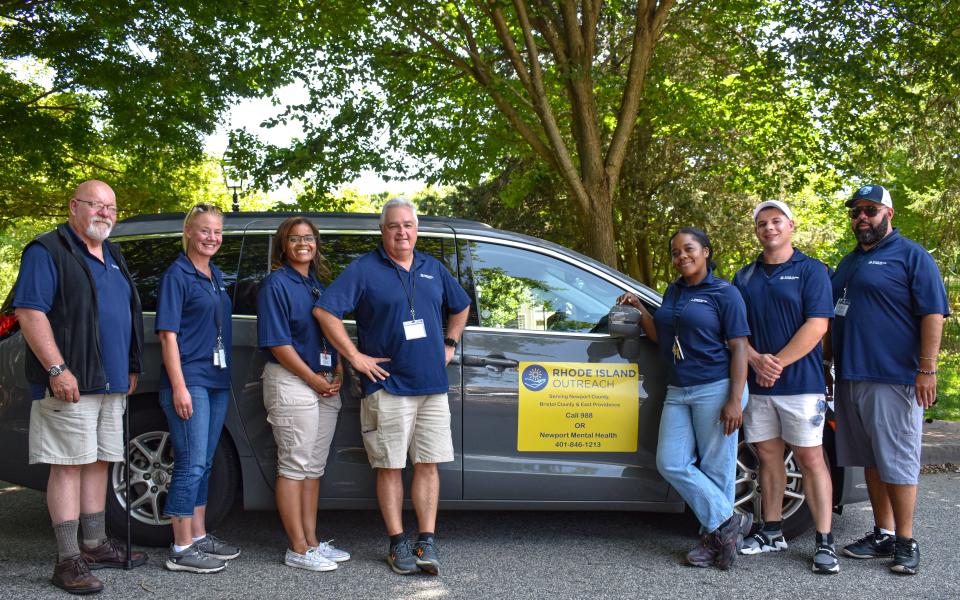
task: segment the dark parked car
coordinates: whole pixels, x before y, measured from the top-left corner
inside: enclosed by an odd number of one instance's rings
[[[418,249],[439,258],[474,299],[458,354],[448,368],[455,460],[441,466],[441,503],[445,508],[684,511],[684,503],[656,472],[655,455],[659,419],[665,386],[664,370],[650,341],[629,344],[607,332],[607,312],[621,293],[630,290],[652,306],[661,302],[658,294],[619,272],[558,245],[465,220],[421,216]],[[211,479],[208,520],[215,527],[239,497],[247,510],[273,510],[276,449],[261,398],[262,353],[257,349],[256,300],[257,285],[268,273],[271,236],[287,213],[236,213],[225,215],[223,246],[214,260],[222,270],[233,301],[232,398]],[[131,442],[129,448],[134,539],[145,544],[168,544],[171,533],[162,511],[173,463],[166,422],[156,397],[162,363],[154,326],[157,286],[161,275],[180,250],[182,213],[132,217],[117,224],[111,239],[120,244],[143,301],[146,334],[145,370],[130,404]],[[518,426],[520,363],[561,363],[634,365],[639,372],[635,412],[637,441],[629,451],[594,451],[600,442],[558,442],[553,450],[522,450]],[[26,464],[30,398],[23,372],[24,343],[10,309],[11,292],[0,325],[0,479],[38,489],[46,487],[47,467]],[[322,508],[375,508],[375,474],[369,467],[360,435],[358,379],[347,364],[342,410],[325,475],[320,482]],[[377,246],[379,238],[377,215],[309,214],[322,232],[321,251],[337,275],[353,259]],[[785,531],[795,536],[811,524],[795,460],[787,453],[787,492],[784,502]],[[759,514],[760,502],[755,456],[748,445],[740,445],[736,507]],[[114,531],[123,529],[125,501],[124,469],[118,463],[111,471],[107,518]],[[861,471],[833,468],[835,505],[864,500]],[[833,458],[833,428],[825,428],[825,452]],[[575,421],[590,413],[571,413]],[[355,331],[348,314],[348,330]]]

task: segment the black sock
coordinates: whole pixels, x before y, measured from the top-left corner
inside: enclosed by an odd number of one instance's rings
[[[782,525],[782,521],[776,520],[778,521],[765,521],[762,527],[762,531],[766,533],[771,533],[780,532]]]
[[[434,532],[420,532],[418,537],[418,541],[423,542],[428,542],[432,543],[434,540]]]
[[[737,516],[737,513],[734,513],[734,514],[722,523],[720,525],[717,529],[717,531],[724,528],[725,527],[729,526]]]
[[[401,533],[394,535],[389,536],[391,546],[398,544],[406,538],[405,533],[401,532]]]
[[[822,533],[818,531],[816,533],[816,544],[834,544],[834,538],[832,532]]]

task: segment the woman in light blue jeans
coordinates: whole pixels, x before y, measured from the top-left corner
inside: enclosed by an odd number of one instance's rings
[[[633,294],[626,294],[619,300],[642,310],[641,324],[648,337],[655,342],[668,369],[668,385],[660,426],[657,460],[658,471],[680,493],[702,525],[700,541],[686,556],[687,563],[694,566],[727,569],[733,564],[742,536],[749,531],[753,516],[736,513],[734,507],[737,437],[748,396],[745,386],[747,374],[747,337],[750,333],[743,299],[737,289],[727,282],[713,275],[712,248],[706,233],[696,228],[681,228],[670,240],[671,261],[681,276],[668,286],[661,305],[652,315]]]
[[[230,397],[231,300],[225,288],[222,272],[210,261],[222,244],[223,215],[218,207],[199,203],[188,212],[183,225],[183,251],[163,274],[159,285],[155,327],[161,346],[164,369],[161,375],[159,400],[168,422],[174,457],[174,470],[163,513],[171,518],[174,539],[166,565],[169,570],[199,573],[214,573],[224,569],[225,561],[239,556],[241,549],[208,533],[205,526],[208,484],[215,451],[219,441]]]

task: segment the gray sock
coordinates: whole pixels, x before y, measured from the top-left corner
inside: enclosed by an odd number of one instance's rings
[[[58,562],[71,558],[77,558],[80,554],[77,536],[79,527],[79,520],[69,520],[53,525],[53,529],[56,539],[58,555]]]
[[[90,514],[80,514],[80,521],[83,539],[83,544],[88,548],[94,548],[100,546],[106,541],[105,522],[105,515],[103,511]]]

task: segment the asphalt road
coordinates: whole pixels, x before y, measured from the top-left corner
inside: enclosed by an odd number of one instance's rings
[[[337,538],[336,544],[352,551],[354,558],[332,573],[311,573],[281,565],[284,539],[276,513],[234,512],[216,533],[243,546],[243,555],[218,575],[196,575],[164,571],[165,549],[151,548],[149,564],[129,572],[114,570],[98,571],[108,588],[96,598],[214,598],[461,599],[544,599],[555,600],[615,598],[679,599],[684,598],[757,598],[766,600],[808,598],[960,598],[960,580],[955,573],[960,552],[960,473],[922,475],[915,533],[921,544],[921,573],[912,577],[891,574],[881,560],[859,561],[842,558],[839,576],[816,576],[809,571],[812,536],[797,538],[786,552],[741,558],[730,572],[682,566],[682,553],[695,542],[696,522],[691,516],[623,513],[531,512],[441,512],[441,548],[444,570],[442,577],[393,575],[384,561],[386,546],[378,514],[370,511],[321,512],[321,531]],[[8,600],[70,597],[49,585],[55,544],[41,493],[0,482],[0,597]],[[854,505],[835,520],[834,530],[840,542],[851,541],[873,526],[869,505]]]

